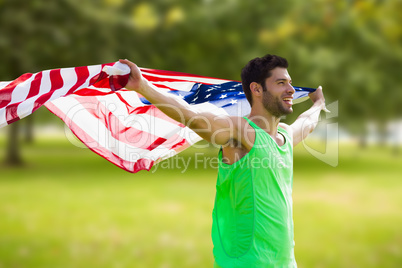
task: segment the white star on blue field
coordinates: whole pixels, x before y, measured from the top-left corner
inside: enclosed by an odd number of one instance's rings
[[[223,108],[229,105],[233,105],[235,103],[234,101],[240,98],[244,98],[242,87],[240,82],[227,82],[225,83],[212,85],[208,85],[197,83],[192,87],[191,91],[187,92],[179,91],[170,91],[169,93],[177,95],[181,95],[184,100],[190,104],[196,104],[208,102]]]
[[[226,83],[211,85],[207,85],[199,83],[195,83],[192,88],[189,92],[177,90],[168,91],[170,93],[179,97],[183,99],[190,104],[197,104],[202,103],[209,102],[219,107],[223,108],[229,105],[236,104],[238,99],[242,99],[246,97],[245,96],[240,82],[226,82]],[[148,101],[141,97],[141,101],[145,104],[150,104]]]
[[[227,110],[233,110],[231,106],[235,106],[241,103],[246,102],[246,98],[242,88],[242,84],[236,81],[233,81],[220,84],[208,85],[199,83],[195,83],[190,91],[172,90],[168,92],[181,98],[190,104],[197,104],[204,103],[208,102],[218,107],[223,108],[231,114],[233,114]],[[306,88],[294,87],[296,92],[295,91],[294,98],[296,99],[300,97],[304,97],[309,95],[307,94],[316,90],[312,88]],[[145,98],[141,98],[141,101],[145,104],[151,104]]]

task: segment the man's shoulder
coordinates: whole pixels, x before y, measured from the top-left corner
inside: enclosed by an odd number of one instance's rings
[[[246,117],[236,116],[228,116],[227,119],[228,120],[232,123],[233,127],[242,129],[243,128],[248,126],[249,124],[248,119],[247,121]]]
[[[287,132],[287,135],[288,133],[291,137],[292,135],[292,131],[293,131],[291,126],[285,123],[279,123],[278,127],[281,128]]]
[[[248,152],[252,147],[254,143],[255,139],[255,132],[253,126],[249,122],[246,117],[234,116],[230,116],[230,120],[232,124],[231,138],[224,148],[224,152],[231,154]]]
[[[291,126],[285,123],[279,123],[278,126],[279,127],[287,131],[290,130],[291,130]]]

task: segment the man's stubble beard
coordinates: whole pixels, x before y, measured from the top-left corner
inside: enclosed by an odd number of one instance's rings
[[[267,88],[263,87],[263,95],[264,93],[263,100],[263,104],[265,109],[276,118],[279,118],[285,115],[287,115],[293,112],[293,108],[288,109],[284,107],[284,104],[283,104],[281,99],[276,98],[269,92]]]

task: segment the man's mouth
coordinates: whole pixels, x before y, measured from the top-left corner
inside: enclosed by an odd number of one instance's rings
[[[283,101],[289,105],[293,105],[293,98],[291,97],[286,97],[288,98],[284,98]]]

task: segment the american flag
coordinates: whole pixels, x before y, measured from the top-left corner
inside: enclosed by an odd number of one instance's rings
[[[123,88],[127,81],[130,69],[125,65],[118,62],[106,64],[44,71],[34,74],[25,74],[13,81],[0,83],[0,128],[30,114],[43,105],[64,121],[74,134],[80,140],[91,150],[124,170],[135,173],[141,170],[150,170],[155,163],[172,156],[201,140],[197,134],[182,124],[171,119],[137,93]],[[246,99],[240,82],[168,71],[140,68],[142,75],[161,91],[165,91],[183,99],[196,109],[213,112],[218,115],[225,115],[246,116],[250,111],[250,107]],[[298,102],[307,98],[307,94],[316,89],[295,87],[294,99]]]

